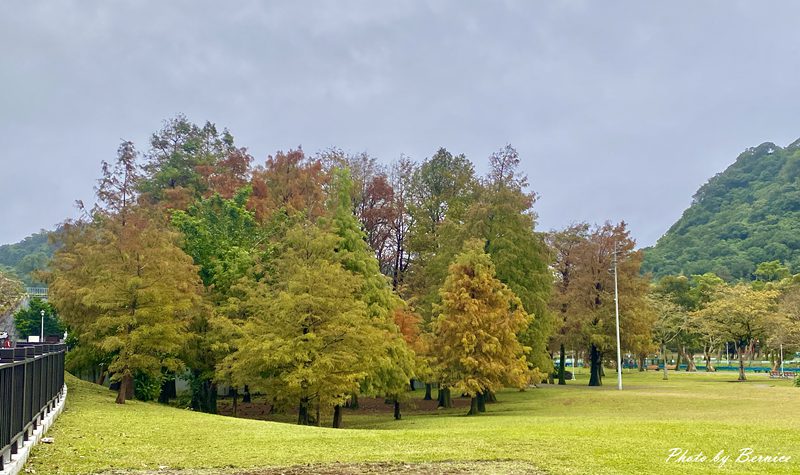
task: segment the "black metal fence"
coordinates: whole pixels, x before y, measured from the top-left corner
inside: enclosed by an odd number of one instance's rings
[[[43,421],[47,414],[55,409],[57,400],[64,385],[64,360],[66,345],[59,344],[18,343],[16,348],[0,349],[0,471],[7,464]]]

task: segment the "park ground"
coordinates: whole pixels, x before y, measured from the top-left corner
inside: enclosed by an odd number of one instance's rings
[[[463,406],[448,410],[427,410],[422,402],[411,401],[402,421],[393,421],[390,411],[371,409],[345,413],[344,428],[302,427],[285,423],[208,415],[156,404],[132,401],[123,406],[115,405],[113,392],[69,376],[67,407],[49,434],[55,442],[36,447],[26,470],[35,474],[76,473],[200,475],[237,474],[465,473],[631,473],[642,474],[685,473],[800,473],[800,390],[787,381],[770,380],[765,374],[748,375],[750,381],[738,384],[735,373],[672,373],[666,382],[658,372],[625,373],[625,390],[617,392],[615,375],[609,370],[603,387],[589,389],[585,373],[565,386],[545,386],[521,392],[510,390],[499,392],[497,403],[488,405],[486,414],[467,417]],[[735,462],[740,450],[749,448],[759,455],[792,457],[788,463]],[[685,448],[690,456],[701,452],[709,458],[704,462],[666,462],[671,449]],[[720,451],[732,456],[723,467],[711,460]],[[423,391],[415,391],[411,398],[422,399]]]

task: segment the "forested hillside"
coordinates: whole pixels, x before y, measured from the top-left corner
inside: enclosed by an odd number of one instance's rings
[[[12,274],[29,285],[35,285],[40,283],[32,273],[45,267],[52,256],[55,248],[49,241],[50,232],[45,230],[31,235],[16,244],[8,244],[0,246],[0,269]]]
[[[658,277],[670,274],[699,274],[713,272],[727,280],[750,279],[758,264],[767,261],[778,260],[789,266],[792,272],[800,272],[800,139],[784,148],[769,142],[744,151],[731,166],[711,179],[698,190],[691,205],[653,248],[646,249],[642,270]]]

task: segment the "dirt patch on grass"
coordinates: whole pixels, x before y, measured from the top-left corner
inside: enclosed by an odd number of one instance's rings
[[[475,474],[481,475],[496,474],[523,475],[539,475],[547,473],[526,462],[514,461],[473,461],[469,462],[404,463],[398,462],[355,463],[311,464],[259,469],[241,470],[220,469],[214,470],[171,470],[167,469],[154,471],[113,471],[103,472],[99,475],[308,475],[312,474],[327,475],[345,475],[414,474],[460,475]]]
[[[271,413],[271,405],[264,401],[255,400],[250,403],[238,403],[237,417],[250,419],[282,421],[287,418],[287,414],[275,415]],[[366,415],[377,414],[391,414],[394,409],[393,404],[382,398],[370,398],[360,397],[359,402],[359,409],[344,408],[344,414]],[[437,411],[437,399],[430,400],[415,399],[401,404],[401,410],[403,414],[417,414],[432,413]],[[233,405],[231,399],[226,398],[218,400],[218,414],[228,416],[233,416]],[[467,398],[455,397],[451,400],[454,408],[468,409],[471,401]],[[288,415],[296,415],[296,412],[292,412]]]
[[[445,474],[449,475],[484,474],[545,474],[528,463],[512,461],[488,462],[478,462],[452,462],[430,463],[381,463],[308,465],[248,472],[244,472],[239,475],[304,475],[309,474],[332,475],[348,475],[365,474],[369,475],[388,474]]]

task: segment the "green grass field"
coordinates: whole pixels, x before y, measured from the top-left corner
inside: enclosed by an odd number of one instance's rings
[[[469,465],[477,461],[505,461],[483,472],[537,470],[549,473],[685,473],[800,473],[800,390],[787,381],[770,381],[766,375],[749,375],[750,382],[735,383],[736,374],[672,373],[670,381],[661,381],[661,373],[626,373],[626,390],[617,392],[613,373],[609,372],[603,388],[586,388],[587,376],[565,386],[548,386],[523,392],[503,391],[498,395],[499,403],[489,405],[487,414],[467,418],[461,409],[416,415],[407,413],[402,421],[392,421],[391,414],[345,415],[346,428],[338,430],[200,414],[150,403],[131,402],[122,407],[113,403],[114,395],[106,389],[68,377],[68,406],[49,434],[56,442],[36,447],[28,466],[38,474],[99,472],[112,470],[153,471],[160,469],[219,469],[219,473],[235,473],[237,469],[314,464],[377,462],[422,462],[459,461],[478,470],[482,465]],[[750,447],[758,454],[792,456],[790,463],[736,463],[739,450]],[[702,451],[710,460],[700,463],[666,463],[670,448],[688,448],[690,455]],[[722,449],[732,457],[723,467],[709,461]]]

